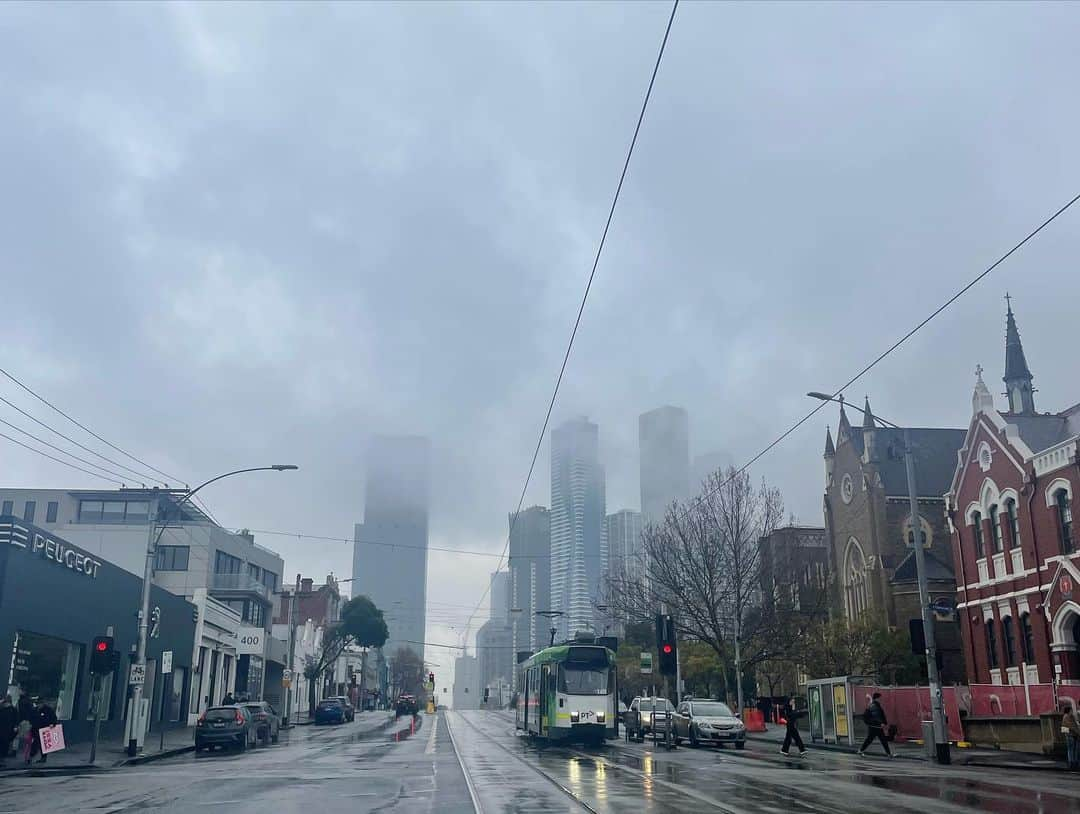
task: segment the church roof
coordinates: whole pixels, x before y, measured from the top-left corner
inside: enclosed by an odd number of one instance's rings
[[[963,445],[967,431],[963,429],[933,428],[911,428],[909,431],[914,453],[918,496],[939,498],[950,490],[952,478],[956,468],[957,452]],[[891,428],[878,428],[876,432],[878,449],[883,451],[879,464],[879,471],[886,496],[906,495],[908,491],[906,469],[904,459],[904,430]]]
[[[1071,437],[1074,433],[1070,431],[1068,419],[1065,415],[1055,414],[1025,414],[1001,413],[1003,419],[1017,428],[1021,438],[1033,453],[1037,453]]]
[[[927,581],[955,581],[955,574],[952,568],[939,560],[928,550],[924,554],[924,562]],[[911,551],[895,570],[891,582],[896,583],[917,582],[918,574],[916,565],[915,552]]]
[[[824,455],[827,457],[835,455],[835,449],[830,428],[827,427],[827,434],[826,438]]]
[[[1032,375],[1028,367],[1013,312],[1010,304],[1007,309],[1006,357],[1003,381],[1007,382],[1017,379],[1032,379]]]

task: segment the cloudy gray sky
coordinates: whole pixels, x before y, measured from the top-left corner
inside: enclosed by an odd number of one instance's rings
[[[0,7],[0,163],[0,257],[4,310],[3,365],[115,443],[192,482],[236,466],[295,461],[301,472],[230,480],[205,495],[223,524],[347,537],[362,514],[365,439],[373,431],[427,434],[435,449],[431,544],[498,552],[525,472],[668,13],[668,4],[32,5]],[[809,407],[804,391],[835,387],[1076,192],[1080,10],[1069,4],[685,4],[681,8],[554,416],[586,414],[600,424],[610,510],[638,506],[636,415],[666,402],[689,409],[693,452],[723,450],[744,461]],[[1079,212],[1067,215],[849,392],[896,421],[935,426],[964,426],[977,361],[999,379],[1003,358],[1003,293],[1010,288],[1043,409],[1059,409],[1077,400],[1071,343],[1079,285]],[[829,413],[820,415],[754,469],[783,488],[789,509],[805,522],[820,522],[821,448]],[[452,641],[495,560],[431,554],[429,641]],[[99,482],[0,441],[4,486],[100,486]],[[350,545],[259,536],[286,557],[288,572],[348,574]],[[527,502],[549,502],[547,445]],[[37,411],[9,382],[0,394]]]

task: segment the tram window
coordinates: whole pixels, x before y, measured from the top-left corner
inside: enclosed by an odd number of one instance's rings
[[[567,694],[588,695],[602,695],[607,693],[609,672],[608,667],[600,667],[578,666],[571,664],[560,665],[559,674],[559,691]]]

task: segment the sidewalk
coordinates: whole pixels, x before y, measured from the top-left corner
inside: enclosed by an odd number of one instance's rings
[[[952,765],[963,766],[1067,772],[1067,763],[1040,754],[981,748],[960,748],[954,746],[951,751]],[[910,760],[929,761],[924,745],[910,742],[889,744],[897,758]],[[748,740],[771,743],[779,748],[784,739],[785,728],[771,723],[765,733],[747,733]],[[833,751],[855,754],[859,747],[853,746],[810,742],[806,733],[801,731],[808,749]],[[874,755],[880,755],[880,744],[876,742],[871,747]]]
[[[124,765],[135,765],[192,751],[194,747],[194,727],[182,727],[166,730],[163,750],[161,746],[161,733],[154,729],[146,736],[143,749],[132,759],[126,755],[126,743],[122,737],[102,737],[98,744],[94,765],[89,764],[91,745],[90,741],[72,744],[63,750],[49,755],[46,764],[33,763],[28,767],[21,757],[8,757],[0,765],[0,777],[17,775],[28,776],[58,776],[98,771]]]

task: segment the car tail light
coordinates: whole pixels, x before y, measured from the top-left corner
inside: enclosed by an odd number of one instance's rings
[[[241,726],[244,722],[244,718],[242,714],[238,711],[235,716],[235,723]]]

